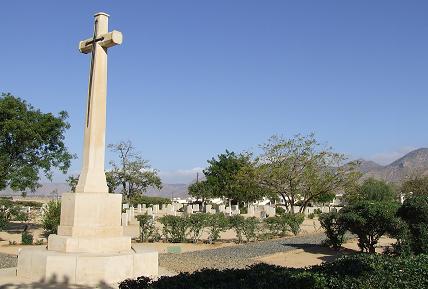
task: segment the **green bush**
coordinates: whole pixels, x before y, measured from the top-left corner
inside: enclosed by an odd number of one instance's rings
[[[246,218],[243,223],[243,234],[245,237],[247,242],[256,241],[257,239],[257,233],[259,228],[260,222],[258,218],[254,217],[248,217],[250,218]]]
[[[398,210],[397,215],[404,220],[407,225],[408,230],[407,232],[402,230],[403,234],[403,241],[408,243],[410,251],[415,254],[428,253],[428,195],[415,195],[405,200],[401,207]]]
[[[168,289],[172,288],[201,289],[223,289],[227,288],[240,289],[256,289],[260,288],[279,289],[288,288],[311,289],[333,289],[346,288],[359,289],[396,288],[428,288],[428,256],[423,254],[415,257],[404,258],[375,254],[356,254],[340,258],[332,262],[305,268],[289,268],[264,264],[258,264],[242,269],[227,269],[223,270],[211,269],[205,269],[192,273],[183,273],[170,277],[165,276],[154,280],[143,276],[133,280],[129,279],[124,281],[119,285],[119,289]]]
[[[265,225],[266,223],[268,229],[273,236],[285,236],[290,230],[290,228],[283,217],[285,215],[281,215],[273,217],[272,217],[265,219]]]
[[[362,251],[373,253],[375,252],[375,247],[380,237],[388,233],[397,221],[397,219],[395,215],[398,207],[396,203],[361,201],[345,207],[340,211],[341,217],[347,229],[352,233],[358,236],[358,245]]]
[[[276,207],[276,215],[282,215],[286,214],[286,210],[282,207]]]
[[[164,236],[168,242],[178,243],[185,242],[186,232],[186,231],[188,227],[188,222],[186,217],[168,215],[160,218],[159,220],[163,227],[162,231]]]
[[[153,217],[146,214],[135,216],[139,223],[141,229],[140,233],[141,231],[140,239],[142,242],[155,241],[159,240],[159,234],[154,222]]]
[[[328,213],[320,214],[319,219],[321,225],[324,229],[328,240],[327,244],[335,249],[339,249],[342,245],[345,239],[345,234],[347,230],[347,226],[340,217],[340,213],[336,212],[332,212]]]
[[[208,238],[210,243],[217,241],[220,237],[221,232],[223,232],[227,230],[229,226],[229,222],[228,218],[226,218],[224,214],[220,213],[216,213],[218,214],[213,214],[209,215],[207,222],[207,226],[209,235]]]
[[[238,241],[238,243],[242,243],[243,238],[244,226],[245,219],[243,216],[239,215],[234,215],[229,218],[229,224],[230,228],[234,230],[236,234]]]
[[[284,222],[287,223],[290,228],[291,232],[295,235],[297,235],[300,231],[300,227],[303,222],[305,217],[303,213],[297,213],[291,214],[293,213],[287,213],[282,216],[283,219],[284,217]]]
[[[208,214],[202,213],[196,213],[198,214],[193,214],[187,217],[188,226],[190,237],[193,243],[197,243],[200,239],[204,229],[207,225],[208,218]]]
[[[33,235],[26,231],[24,231],[21,236],[22,241],[20,242],[24,245],[32,245],[33,243]]]
[[[61,202],[59,201],[53,200],[48,203],[42,219],[42,226],[44,230],[46,235],[55,234],[57,234],[57,230],[60,223],[61,207]]]
[[[312,220],[313,219],[314,219],[316,215],[314,214],[316,213],[310,213],[309,215],[308,213],[308,218]]]

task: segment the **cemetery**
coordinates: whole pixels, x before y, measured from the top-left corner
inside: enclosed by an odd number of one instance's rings
[[[168,129],[178,135],[181,128],[173,126],[174,106],[180,107],[180,102],[168,99],[167,113],[156,111],[156,119],[147,124],[141,120],[150,109],[149,92],[144,92],[144,102],[129,103],[132,83],[149,87],[152,75],[145,74],[140,57],[148,49],[160,50],[180,46],[184,33],[168,42],[162,37],[142,48],[136,45],[136,34],[144,39],[149,35],[139,32],[129,35],[129,47],[122,33],[109,27],[110,14],[98,11],[92,18],[93,31],[78,43],[78,51],[89,65],[87,96],[78,98],[84,105],[79,130],[83,143],[80,154],[72,153],[68,141],[74,145],[75,132],[70,138],[69,115],[65,110],[54,114],[11,93],[3,92],[0,98],[0,288],[12,289],[49,288],[159,289],[174,288],[199,289],[324,288],[428,288],[428,148],[414,149],[383,165],[338,152],[305,128],[305,113],[293,117],[299,121],[298,133],[286,136],[274,134],[256,148],[247,140],[249,150],[232,144],[234,138],[244,141],[244,131],[251,126],[251,137],[264,137],[266,132],[254,133],[259,121],[268,127],[274,122],[257,114],[263,112],[265,103],[249,110],[250,118],[241,114],[252,99],[250,91],[246,100],[226,99],[231,111],[206,98],[203,116],[195,119],[204,123],[203,130],[211,130],[209,141],[203,142],[204,135],[193,133],[191,153],[181,155],[173,140],[166,141],[163,131],[156,131],[157,120],[168,118]],[[209,149],[205,168],[197,167],[189,170],[163,171],[157,169],[163,161],[153,160],[154,168],[130,140],[111,143],[117,136],[129,135],[136,140],[148,130],[154,139],[151,150],[137,142],[150,155],[164,156],[166,143],[172,143],[162,165],[178,162]],[[45,194],[38,194],[60,174],[66,176],[66,189]],[[178,90],[187,70],[181,65],[167,83]],[[142,15],[125,17],[117,12],[124,19],[114,22],[133,30]],[[257,80],[240,82],[239,77],[255,69],[242,70],[235,80],[241,87],[270,76],[268,65],[265,74],[259,74]],[[320,116],[310,112],[310,124],[314,126],[327,120],[324,114],[338,113],[332,109]],[[182,183],[167,184],[164,179],[187,178],[185,192],[173,190]],[[172,29],[162,15],[162,23],[149,20],[151,30],[165,25]],[[298,108],[280,104],[280,117]],[[248,41],[235,35],[227,41],[232,49],[235,43]],[[169,74],[161,68],[150,72],[158,79]],[[114,96],[123,98],[119,104],[107,98],[107,87]],[[224,132],[216,131],[219,119],[227,121]],[[218,153],[218,142],[235,149]],[[248,29],[255,33],[266,23],[267,17],[256,28]],[[212,123],[204,118],[211,115],[221,115]],[[222,39],[210,34],[208,44]],[[223,71],[214,77],[218,79],[230,77]],[[88,24],[75,29],[87,33]],[[151,100],[162,97],[152,90]],[[192,28],[206,30],[189,20]],[[234,56],[246,54],[247,45]],[[260,57],[256,70],[265,67]],[[200,78],[191,84],[197,87],[203,83]],[[219,90],[213,99],[227,93]],[[78,170],[73,169],[77,159],[80,163]],[[205,84],[205,91],[216,91]],[[79,123],[73,114],[70,122]],[[180,96],[194,93],[189,89]],[[203,63],[208,56],[204,55],[199,61]],[[251,17],[251,23],[257,23],[256,17]],[[325,126],[330,129],[337,120]],[[145,59],[147,65],[158,66]],[[183,109],[179,117],[189,112]],[[134,105],[140,109],[133,114]],[[227,89],[234,92],[234,84]],[[108,73],[114,80],[107,81]],[[39,20],[48,21],[48,16]]]

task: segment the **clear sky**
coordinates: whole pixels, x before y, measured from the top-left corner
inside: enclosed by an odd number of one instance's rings
[[[93,14],[101,10],[110,14],[110,29],[120,30],[124,36],[123,45],[109,49],[109,66],[107,144],[129,139],[161,174],[165,182],[187,182],[212,157],[226,149],[238,151],[255,149],[272,134],[293,135],[297,133],[315,132],[319,140],[354,158],[362,157],[386,163],[414,148],[428,146],[428,1],[362,0],[347,1],[341,0],[273,1],[250,0],[80,1],[3,1],[0,5],[1,40],[0,53],[0,91],[13,93],[46,112],[69,111],[71,127],[65,140],[73,153],[81,154],[90,56],[78,53],[78,42],[92,35]],[[81,161],[76,159],[70,172],[79,172]]]

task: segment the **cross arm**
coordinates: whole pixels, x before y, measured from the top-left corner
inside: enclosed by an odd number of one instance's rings
[[[120,45],[122,43],[123,39],[122,33],[118,31],[114,30],[113,31],[102,35],[96,38],[95,40],[98,44],[104,48],[109,48],[116,45]],[[86,54],[91,52],[92,50],[92,46],[94,39],[90,38],[79,42],[79,51],[82,53]]]

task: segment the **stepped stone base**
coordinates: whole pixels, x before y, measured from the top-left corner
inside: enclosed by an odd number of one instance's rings
[[[26,248],[19,251],[17,273],[18,277],[40,282],[50,282],[54,281],[72,284],[98,284],[102,282],[113,284],[122,281],[128,278],[135,278],[141,276],[158,276],[158,252],[148,249],[131,250],[117,253],[67,253],[54,251],[50,251],[44,248]]]

